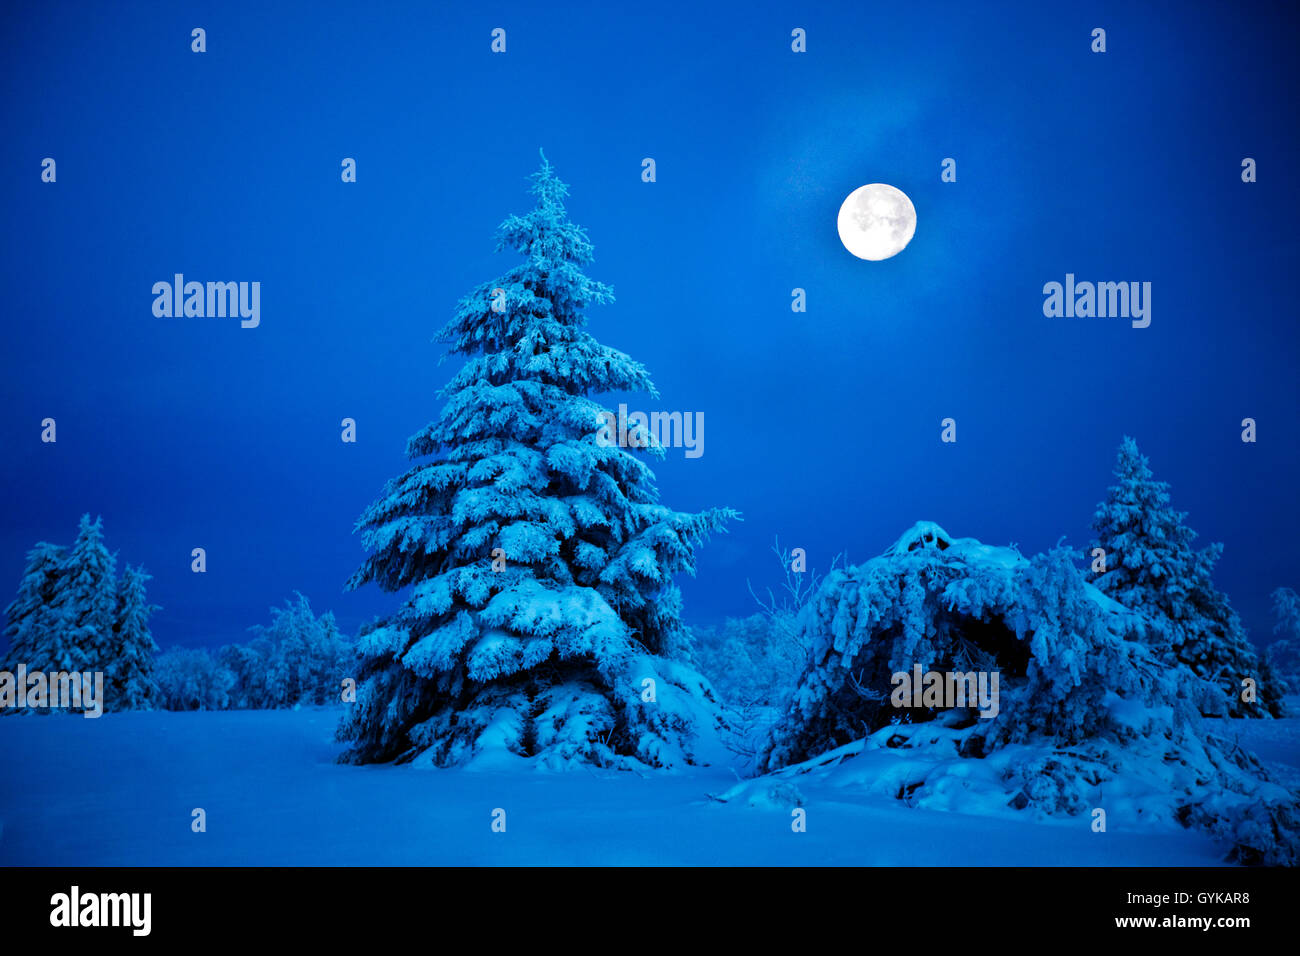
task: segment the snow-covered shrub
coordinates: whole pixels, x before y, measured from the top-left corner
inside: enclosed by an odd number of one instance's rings
[[[1067,743],[1110,730],[1121,738],[1139,732],[1115,720],[1101,702],[1114,694],[1143,701],[1158,698],[1181,711],[1186,702],[1166,684],[1187,675],[1160,669],[1142,646],[1125,640],[1145,627],[1144,622],[1084,582],[1067,548],[1027,559],[1012,549],[989,547],[971,539],[954,539],[931,522],[917,524],[881,557],[831,574],[800,620],[812,648],[810,666],[802,676],[789,711],[768,742],[763,767],[770,770],[822,753],[895,723],[929,720],[938,714],[931,709],[901,711],[890,704],[894,673],[910,673],[916,664],[924,671],[999,673],[1000,714],[996,722],[983,721],[983,732],[996,729],[1004,737],[1034,730],[1055,735]]]
[[[1300,848],[1294,835],[1300,831],[1300,812],[1294,802],[1282,798],[1252,803],[1233,801],[1222,807],[1214,800],[1190,803],[1183,806],[1179,822],[1204,829],[1232,847],[1227,857],[1228,861],[1246,865],[1300,866]]]
[[[726,720],[722,732],[722,743],[733,753],[746,759],[741,763],[748,770],[770,728],[783,711],[799,677],[808,663],[809,648],[798,622],[798,614],[820,587],[821,575],[802,566],[803,556],[793,560],[791,552],[781,547],[778,538],[771,549],[782,574],[781,585],[760,595],[751,584],[749,589],[760,611],[745,618],[727,618],[721,628],[693,627],[690,634],[694,658],[722,700]],[[832,571],[840,560],[839,556],[831,563]]]
[[[234,683],[233,675],[205,649],[189,649],[175,648],[159,654],[154,663],[154,680],[156,687],[156,705],[164,709],[182,711],[227,709],[230,705],[229,693]]]
[[[610,434],[608,413],[588,395],[654,390],[646,369],[625,354],[602,345],[584,330],[587,306],[612,301],[611,290],[581,272],[593,258],[586,232],[568,220],[562,202],[568,191],[545,159],[533,179],[536,209],[501,224],[498,245],[521,253],[525,262],[465,295],[439,337],[467,362],[440,393],[447,400],[440,417],[410,438],[407,457],[425,460],[389,484],[357,522],[370,555],[348,584],[354,588],[370,582],[407,596],[396,612],[358,640],[361,685],[338,734],[353,745],[344,759],[361,762],[420,758],[443,766],[468,762],[482,754],[534,757],[552,765],[661,766],[694,761],[696,720],[710,702],[705,682],[671,659],[689,653],[673,574],[694,569],[694,546],[734,514],[722,508],[689,515],[660,505],[652,471],[643,459]],[[663,453],[647,435],[637,451]]]
[[[1027,560],[1016,551],[951,537],[933,523],[921,522],[877,559],[832,573],[799,620],[813,653],[785,716],[774,726],[761,756],[760,769],[785,780],[812,773],[926,806],[1074,815],[1116,799],[1115,815],[1132,812],[1134,820],[1191,823],[1231,837],[1241,857],[1283,863],[1296,853],[1295,796],[1269,779],[1256,758],[1214,736],[1197,711],[1218,689],[1186,667],[1168,664],[1149,645],[1151,622],[1088,585],[1070,550],[1062,548]],[[890,699],[893,674],[909,674],[918,665],[924,672],[996,672],[1000,677],[997,713],[985,718],[970,706],[895,707]],[[743,798],[751,785],[742,783],[722,799]]]
[[[775,706],[782,703],[794,687],[794,683],[806,662],[804,654],[794,645],[785,641],[766,614],[756,613],[744,618],[727,618],[721,628],[691,627],[693,653],[701,671],[709,679],[722,701],[731,705]]]
[[[1273,641],[1265,650],[1264,660],[1277,679],[1282,682],[1284,692],[1293,694],[1300,691],[1300,644],[1289,639]]]
[[[781,548],[778,537],[770,548],[782,573],[781,583],[775,590],[768,586],[765,596],[760,596],[747,580],[749,591],[768,625],[763,656],[769,657],[776,663],[792,665],[799,672],[806,664],[810,649],[798,624],[798,615],[821,586],[822,576],[816,569],[806,569],[806,556],[802,552],[796,558],[790,550]],[[844,555],[838,555],[831,561],[831,571],[838,567]]]
[[[268,627],[258,625],[253,628],[257,636],[246,644],[226,645],[219,653],[220,662],[232,673],[231,707],[237,709],[267,709],[293,707],[302,704],[326,704],[340,701],[343,678],[354,676],[354,647],[341,634],[331,612],[315,616],[306,597],[296,592],[297,601],[286,601],[285,608],[271,608],[272,624]]]
[[[778,718],[803,666],[805,655],[780,631],[771,617],[764,613],[756,613],[744,618],[727,618],[722,628],[692,627],[691,634],[694,659],[715,690],[725,713],[725,726],[721,728],[722,741],[731,752],[745,758],[743,765],[748,768],[773,722]]]

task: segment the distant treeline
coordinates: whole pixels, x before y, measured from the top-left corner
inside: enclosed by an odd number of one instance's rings
[[[272,609],[272,626],[255,628],[257,636],[246,644],[228,644],[214,654],[206,649],[172,649],[158,656],[155,668],[160,707],[173,710],[269,709],[340,702],[342,679],[351,675],[354,647],[339,630],[332,613],[314,616],[307,598],[299,593],[296,602],[287,601],[285,607]]]
[[[276,708],[340,701],[342,680],[350,675],[354,646],[340,631],[331,612],[315,617],[307,598],[299,593],[282,608],[271,609],[272,625],[253,627],[256,635],[249,643],[224,645],[218,652],[178,649],[159,654],[148,622],[159,608],[148,603],[145,584],[151,577],[141,568],[125,565],[120,578],[117,574],[117,555],[106,548],[101,519],[84,516],[72,548],[40,541],[31,551],[15,598],[5,609],[5,629],[10,645],[0,662],[0,670],[15,674],[22,664],[28,673],[104,673],[104,710]],[[0,713],[31,712],[27,709],[0,708]]]

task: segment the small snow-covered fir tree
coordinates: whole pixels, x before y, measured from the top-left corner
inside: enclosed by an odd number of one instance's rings
[[[1195,674],[1219,688],[1220,695],[1205,695],[1198,704],[1206,715],[1251,716],[1281,715],[1281,694],[1270,667],[1259,658],[1226,596],[1213,587],[1212,572],[1224,546],[1216,543],[1198,551],[1192,547],[1197,534],[1184,524],[1185,514],[1172,508],[1168,483],[1156,479],[1134,440],[1126,436],[1121,444],[1114,473],[1117,480],[1098,507],[1092,523],[1097,545],[1105,551],[1106,570],[1094,575],[1095,586],[1122,604],[1151,619],[1150,641],[1167,661],[1188,666]],[[1255,681],[1255,702],[1243,701],[1243,680]]]
[[[1292,588],[1280,587],[1271,594],[1276,620],[1272,633],[1281,637],[1266,648],[1265,660],[1275,674],[1285,682],[1289,693],[1300,693],[1300,597]]]
[[[145,584],[151,577],[144,570],[127,564],[117,587],[116,604],[110,657],[102,663],[106,678],[106,696],[108,708],[115,710],[148,709],[152,707],[155,688],[153,678],[154,659],[158,649],[149,627],[149,618],[159,607],[148,603]]]
[[[101,517],[91,522],[88,514],[82,517],[77,538],[64,563],[63,572],[64,583],[59,594],[59,605],[67,627],[49,630],[42,652],[38,655],[43,669],[49,671],[87,671],[104,670],[113,655],[113,626],[117,600],[114,557],[105,546]]]
[[[64,547],[40,541],[28,554],[26,568],[15,599],[5,608],[6,625],[5,632],[10,642],[1,668],[14,673],[20,663],[36,670],[52,638],[52,633],[65,628],[60,596],[63,579]]]
[[[608,419],[590,395],[614,391],[655,392],[646,369],[625,354],[601,344],[583,329],[587,306],[612,301],[612,290],[582,273],[593,253],[584,229],[568,221],[563,203],[567,190],[544,157],[532,185],[536,208],[501,224],[498,247],[516,250],[525,261],[465,295],[439,337],[468,361],[445,388],[443,414],[409,439],[407,457],[424,461],[390,483],[357,522],[370,555],[348,584],[352,589],[372,581],[388,591],[410,590],[398,612],[359,638],[362,686],[339,735],[354,742],[348,758],[357,762],[415,758],[442,766],[465,762],[486,751],[541,757],[548,766],[581,761],[607,766],[666,765],[690,761],[692,724],[708,684],[675,658],[686,646],[674,573],[694,570],[694,545],[735,514],[726,508],[687,514],[661,506],[650,467],[628,449],[600,438]]]
[[[1300,597],[1291,587],[1279,587],[1271,594],[1276,621],[1274,627],[1274,633],[1288,639],[1300,641]]]

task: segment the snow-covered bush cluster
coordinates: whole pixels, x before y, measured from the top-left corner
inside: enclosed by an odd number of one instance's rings
[[[296,592],[297,601],[286,601],[285,608],[271,608],[272,624],[268,627],[255,625],[256,638],[246,643],[223,646],[217,659],[232,675],[229,706],[234,709],[269,709],[340,702],[343,679],[354,676],[355,666],[354,646],[342,635],[331,611],[315,617],[306,596]]]
[[[765,613],[755,613],[743,618],[727,618],[721,627],[691,627],[691,635],[694,655],[701,671],[707,676],[722,700],[730,705],[767,707],[780,705],[792,691],[796,680],[806,662],[803,650],[794,642],[786,641],[781,626]]]
[[[5,608],[6,633],[10,643],[1,670],[15,672],[20,664],[32,672],[104,672],[105,710],[147,709],[154,704],[153,661],[157,648],[149,629],[149,618],[158,608],[148,603],[145,584],[151,577],[141,569],[127,564],[118,578],[116,555],[107,551],[101,521],[85,515],[81,520],[77,538],[71,549],[40,541],[28,554],[27,566],[15,599]],[[31,711],[5,710],[9,713]]]
[[[920,522],[876,560],[832,572],[799,619],[812,655],[788,709],[769,735],[760,757],[760,770],[791,780],[807,772],[930,807],[1074,815],[1097,807],[1200,826],[1233,840],[1235,858],[1274,863],[1296,862],[1295,796],[1270,780],[1255,758],[1220,739],[1198,712],[1223,695],[1220,687],[1186,666],[1170,666],[1149,617],[1119,603],[1089,583],[1065,547],[1027,559],[1017,551],[951,537],[935,524]],[[971,706],[896,707],[891,700],[894,674],[911,673],[918,664],[923,671],[1000,674],[999,711],[987,720]],[[742,784],[723,799],[747,798],[754,784]]]
[[[746,759],[741,764],[748,769],[770,727],[780,716],[809,660],[809,647],[799,624],[799,613],[820,587],[821,575],[807,567],[804,552],[782,549],[777,540],[771,550],[783,575],[777,588],[768,588],[760,595],[750,584],[750,592],[760,610],[744,618],[727,618],[721,627],[691,627],[691,642],[695,660],[721,698],[725,719],[721,739],[726,749]],[[838,556],[832,564],[832,569],[841,561]]]
[[[173,711],[224,710],[230,708],[230,691],[234,684],[234,675],[206,649],[172,648],[158,655],[155,662],[156,702],[159,708]]]
[[[694,729],[715,719],[708,685],[683,662],[689,647],[673,574],[694,569],[694,545],[734,515],[725,508],[685,514],[660,505],[651,470],[636,451],[663,454],[652,438],[645,449],[599,440],[607,420],[593,393],[655,390],[643,366],[584,332],[587,306],[612,301],[610,288],[582,274],[593,253],[585,232],[566,218],[563,202],[567,189],[545,160],[532,180],[537,206],[526,216],[511,216],[499,227],[499,247],[518,251],[524,262],[465,295],[439,337],[467,361],[440,394],[447,400],[440,417],[409,439],[408,457],[425,460],[391,482],[357,522],[370,556],[350,581],[351,588],[370,582],[407,595],[395,613],[359,638],[361,688],[339,734],[353,744],[346,759],[361,762],[416,759],[447,766],[489,756],[532,757],[559,767],[578,761],[613,767],[674,765],[696,760]]]
[[[315,616],[306,597],[298,592],[294,601],[286,601],[284,608],[271,608],[272,625],[254,627],[257,637],[246,643],[225,645],[215,654],[205,649],[172,649],[158,656],[156,666],[159,706],[171,710],[268,709],[340,703],[344,680],[355,674],[355,649],[339,629],[331,612]]]

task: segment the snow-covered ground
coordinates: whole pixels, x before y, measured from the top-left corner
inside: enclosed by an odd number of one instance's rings
[[[736,780],[725,766],[678,775],[599,772],[579,768],[563,773],[499,770],[436,770],[386,766],[354,767],[332,762],[342,746],[331,740],[338,711],[313,709],[294,711],[110,714],[96,720],[66,715],[5,717],[0,725],[0,865],[628,864],[783,865],[1215,865],[1223,851],[1200,833],[1165,827],[1126,828],[1112,819],[1107,833],[1092,833],[1087,816],[1035,823],[1029,815],[984,817],[957,812],[909,808],[903,801],[799,781],[807,816],[807,831],[792,833],[790,809],[716,802],[707,795],[725,792]],[[1228,721],[1243,746],[1254,750],[1290,783],[1300,780],[1300,719]],[[192,810],[206,810],[206,833],[191,832]],[[493,810],[506,810],[506,833],[492,832]]]

